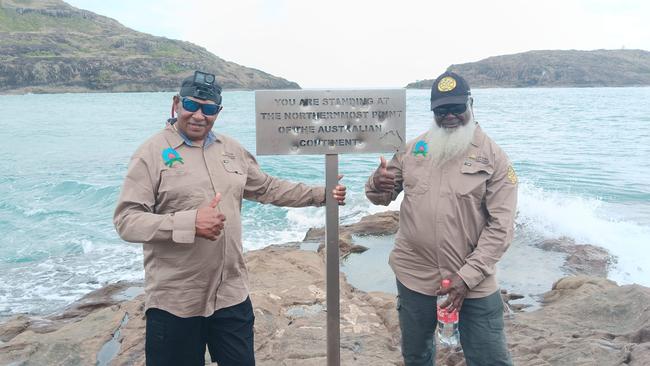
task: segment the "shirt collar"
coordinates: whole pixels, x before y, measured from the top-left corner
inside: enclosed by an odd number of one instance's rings
[[[473,145],[476,147],[480,147],[482,145],[485,135],[477,121],[476,123],[476,127],[474,131],[471,143]]]
[[[170,124],[168,124],[165,129],[171,132],[170,140],[169,141],[172,147],[176,148],[184,143],[188,146],[194,146],[191,140],[181,131],[177,128]],[[210,130],[204,141],[203,149],[208,147],[216,141],[220,141],[216,134],[211,131]]]

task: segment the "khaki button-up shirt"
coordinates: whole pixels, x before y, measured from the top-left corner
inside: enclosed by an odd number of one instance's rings
[[[495,265],[509,246],[513,235],[517,195],[517,178],[508,158],[501,148],[484,133],[477,125],[471,144],[466,152],[440,166],[433,163],[430,154],[416,153],[415,146],[420,140],[428,143],[428,134],[423,134],[407,144],[404,152],[396,154],[388,164],[386,169],[395,174],[396,187],[394,192],[382,193],[375,189],[373,182],[374,173],[366,183],[366,196],[375,204],[388,205],[403,189],[404,195],[400,210],[399,228],[389,262],[399,281],[412,290],[429,295],[435,295],[443,279],[454,273],[458,274],[470,288],[467,298],[476,298],[490,295],[498,289],[495,273]]]
[[[240,303],[248,297],[248,277],[243,255],[240,211],[243,198],[263,203],[295,207],[323,205],[325,198],[324,188],[285,181],[270,176],[263,172],[253,156],[236,141],[223,135],[216,135],[216,141],[205,147],[187,145],[172,126],[168,126],[141,145],[132,157],[114,215],[114,224],[121,238],[130,242],[143,243],[145,276],[145,307],[162,309],[181,317],[210,316],[214,311]],[[224,229],[216,241],[195,236],[195,222],[197,209],[208,205],[218,192],[223,195],[217,209],[226,216]],[[169,148],[174,149],[181,159],[170,162]]]

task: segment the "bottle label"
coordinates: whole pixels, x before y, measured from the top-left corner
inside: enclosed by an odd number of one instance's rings
[[[458,322],[459,318],[459,314],[458,311],[449,312],[445,309],[438,306],[437,311],[437,315],[438,321],[445,323],[453,323]]]

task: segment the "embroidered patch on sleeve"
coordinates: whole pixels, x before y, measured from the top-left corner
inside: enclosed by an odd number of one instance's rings
[[[518,180],[518,178],[513,167],[510,165],[508,168],[507,174],[507,178],[509,179],[512,184],[517,184]]]

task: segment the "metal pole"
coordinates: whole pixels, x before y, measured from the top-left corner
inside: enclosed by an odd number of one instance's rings
[[[326,154],[326,256],[327,316],[327,366],[340,366],[340,307],[339,300],[340,296],[339,289],[339,210],[338,203],[331,195],[332,191],[338,183],[338,154]]]

